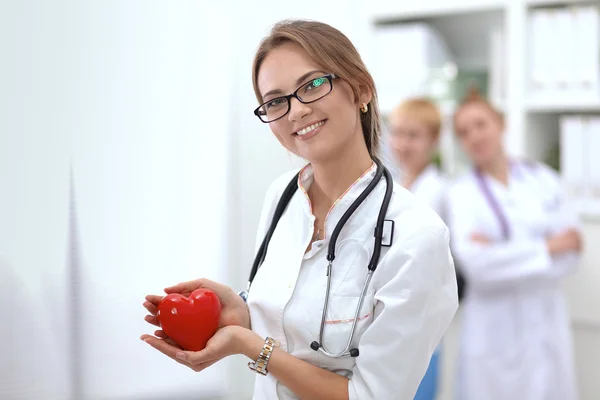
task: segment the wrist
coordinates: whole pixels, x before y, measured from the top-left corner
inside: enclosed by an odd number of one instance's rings
[[[548,251],[550,255],[555,255],[558,253],[562,252],[564,246],[561,240],[555,236],[548,239],[546,243],[547,245]]]
[[[236,333],[236,338],[239,344],[239,349],[238,354],[242,354],[251,359],[252,360],[256,360],[260,353],[265,342],[265,339],[261,337],[253,331],[247,328],[239,327]]]
[[[554,254],[556,250],[555,249],[554,241],[551,239],[547,239],[546,241],[546,245],[548,253],[551,255],[553,255]]]

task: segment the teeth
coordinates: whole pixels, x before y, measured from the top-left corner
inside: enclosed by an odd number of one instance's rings
[[[322,121],[315,124],[309,126],[297,132],[297,134],[301,136],[306,134],[321,126],[326,122]]]

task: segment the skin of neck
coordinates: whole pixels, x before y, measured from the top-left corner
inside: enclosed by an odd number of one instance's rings
[[[324,200],[331,204],[337,200],[360,176],[372,166],[373,162],[366,145],[361,132],[359,138],[353,142],[337,155],[329,158],[325,161],[316,163],[312,163],[314,175],[314,181],[310,188],[312,200]]]
[[[403,187],[409,188],[417,179],[425,169],[429,166],[429,162],[425,161],[427,162],[420,163],[416,165],[404,165],[404,172]]]
[[[509,161],[504,152],[500,151],[496,156],[485,162],[480,163],[478,167],[482,172],[491,176],[504,184],[508,184],[509,172]]]

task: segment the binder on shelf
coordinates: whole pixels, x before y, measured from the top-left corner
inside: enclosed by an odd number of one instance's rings
[[[586,122],[584,118],[584,124],[585,135],[587,136],[586,157],[588,161],[587,188],[588,197],[585,212],[595,216],[600,216],[600,130],[600,117],[588,117]]]
[[[553,80],[553,64],[548,62],[552,57],[552,48],[549,46],[553,39],[552,31],[553,19],[553,10],[541,9],[532,11],[529,21],[529,41],[531,49],[530,55],[530,69],[531,89],[533,93],[541,97],[551,89]]]
[[[431,70],[441,68],[449,63],[453,63],[453,57],[442,36],[430,25],[420,22],[378,26],[374,33],[374,50],[373,74],[378,90],[380,105],[384,113],[389,111],[405,98],[418,95],[427,95],[427,82]]]
[[[552,30],[554,35],[556,48],[560,49],[560,53],[554,52],[552,55],[554,68],[553,85],[556,95],[561,97],[568,96],[573,93],[575,78],[573,72],[575,66],[573,62],[573,55],[576,41],[574,39],[574,13],[571,9],[563,8],[555,11],[553,15],[555,26]]]
[[[581,95],[597,101],[600,96],[599,73],[600,75],[600,9],[595,6],[579,7],[575,13],[575,25],[577,29],[576,39],[573,44],[577,55],[574,71],[581,86]]]
[[[488,88],[489,94],[488,96],[490,101],[497,106],[505,104],[505,94],[506,80],[505,73],[506,69],[505,64],[506,57],[505,44],[505,37],[503,29],[497,28],[491,32],[489,37],[490,49]]]
[[[543,109],[560,107],[575,108],[591,104],[600,104],[600,8],[596,6],[577,6],[532,10],[528,20],[529,67],[528,104],[533,107]]]
[[[563,116],[560,120],[560,142],[561,146],[560,157],[560,169],[563,182],[567,195],[572,202],[575,209],[582,211],[586,205],[587,187],[587,180],[586,171],[587,169],[586,138],[582,116]]]

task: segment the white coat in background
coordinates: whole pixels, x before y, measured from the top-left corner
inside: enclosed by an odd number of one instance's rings
[[[395,221],[393,245],[384,247],[361,310],[352,346],[359,349],[360,355],[355,358],[331,358],[310,348],[310,343],[318,339],[326,287],[327,249],[332,232],[343,214],[373,178],[376,169],[374,164],[334,205],[326,218],[325,239],[314,242],[311,250],[305,253],[313,236],[314,218],[306,191],[313,180],[311,165],[303,170],[299,179],[300,188],[293,196],[274,233],[264,262],[253,281],[248,300],[252,329],[263,337],[270,336],[279,341],[283,350],[307,362],[349,378],[349,399],[412,399],[427,368],[430,357],[450,323],[458,306],[455,272],[449,248],[449,231],[439,217],[404,188],[395,184],[387,218]],[[332,271],[331,291],[323,341],[330,352],[344,350],[373,249],[373,234],[386,186],[383,178],[348,221],[338,237]],[[258,228],[257,249],[269,226],[281,194],[294,173],[288,173],[276,180],[268,190]],[[270,375],[256,377],[254,400],[297,399],[296,395]]]
[[[577,219],[566,203],[557,174],[544,165],[519,162],[514,162],[511,167],[508,187],[488,176],[485,179],[508,223],[510,234],[509,239],[504,241],[500,222],[480,189],[475,173],[468,173],[456,182],[449,192],[448,212],[453,254],[467,279],[467,292],[461,306],[464,324],[462,332],[457,400],[577,400],[577,395],[569,315],[561,286],[562,279],[576,267],[579,254],[573,253],[551,258],[545,241],[548,236],[578,225]],[[493,241],[487,245],[476,243],[469,238],[472,233],[482,234]]]
[[[430,164],[422,171],[412,185],[408,188],[416,197],[425,202],[443,219],[445,219],[445,197],[449,183],[447,179],[443,177],[436,165]]]

